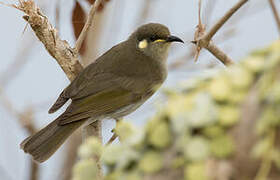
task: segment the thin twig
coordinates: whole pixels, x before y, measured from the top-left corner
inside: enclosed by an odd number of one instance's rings
[[[113,134],[109,140],[106,144],[107,145],[111,144],[118,136],[115,131],[115,129],[112,130]],[[117,124],[117,123],[123,120],[123,118],[115,118],[116,122],[116,126]]]
[[[233,14],[245,4],[248,0],[240,0],[237,4],[230,9],[217,23],[211,28],[209,32],[204,35],[203,34],[203,30],[201,34],[200,30],[201,32],[201,22],[199,19],[199,23],[198,28],[195,35],[194,39],[195,40],[191,42],[197,46],[196,56],[198,56],[201,49],[201,48],[205,48],[221,61],[223,64],[227,66],[233,64],[234,61],[222,51],[217,47],[215,45],[211,40],[212,38],[217,32]],[[199,36],[201,37],[196,37]]]
[[[210,41],[212,38],[217,32],[233,14],[247,2],[249,1],[247,0],[240,0],[237,4],[230,9],[218,22],[213,26],[209,32],[204,35],[203,39],[207,40],[205,41]]]
[[[85,40],[87,34],[90,27],[92,26],[93,20],[94,17],[98,7],[99,7],[100,3],[104,0],[96,0],[92,6],[91,4],[91,8],[86,22],[82,30],[80,36],[79,34],[79,38],[77,40],[74,48],[75,52],[79,52],[80,49],[84,40]]]
[[[205,27],[203,23],[202,24],[201,15],[201,0],[199,0],[198,5],[199,3],[198,7],[199,5],[198,12],[198,24],[196,28],[194,39],[196,43],[198,43],[199,38],[203,36],[205,32]],[[197,61],[201,51],[202,47],[197,44],[196,48],[195,58],[195,62]]]
[[[210,52],[225,65],[228,66],[234,64],[233,62],[234,62],[231,58],[222,51],[216,46],[215,47],[214,43],[210,42],[211,43],[207,43],[209,44],[203,48],[205,48]]]
[[[61,4],[60,0],[57,0],[56,4],[55,7],[56,5],[55,10],[55,25],[56,29],[58,29],[59,31],[60,27],[60,2]]]
[[[271,7],[275,20],[278,28],[279,34],[280,32],[280,18],[278,13],[277,10],[274,0],[269,0],[269,3]]]
[[[211,21],[212,16],[213,18],[213,12],[215,12],[215,5],[217,4],[217,0],[213,0],[205,2],[207,3],[204,9],[204,13],[202,17],[203,22],[204,20],[205,27],[209,27],[208,26]]]
[[[89,28],[86,38],[84,41],[85,49],[82,55],[81,63],[85,66],[89,65],[89,64],[94,62],[98,57],[98,47],[100,44],[101,40],[104,41],[104,35],[105,23],[103,22],[107,21],[105,19],[107,16],[108,15],[106,11],[102,10],[103,11],[98,11],[98,13],[94,18],[94,25],[93,23],[94,28]]]
[[[118,135],[115,133],[114,133],[106,144],[106,145],[110,145],[116,138],[117,140]]]

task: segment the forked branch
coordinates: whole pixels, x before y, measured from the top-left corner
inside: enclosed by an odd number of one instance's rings
[[[233,14],[245,4],[248,0],[240,0],[237,4],[230,9],[205,35],[205,29],[203,29],[204,26],[202,25],[200,17],[200,1],[199,4],[199,24],[197,27],[197,29],[193,43],[197,46],[196,57],[197,58],[199,54],[201,49],[204,48],[208,50],[210,52],[219,60],[226,66],[230,65],[234,63],[234,61],[216,46],[211,40],[212,38],[218,31],[229,19]]]

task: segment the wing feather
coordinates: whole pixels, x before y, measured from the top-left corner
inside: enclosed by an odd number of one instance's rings
[[[82,99],[73,101],[72,103],[62,116],[61,116],[58,124],[63,125],[77,121],[86,118],[97,118],[101,116],[103,117],[104,116],[112,114],[117,111],[125,107],[134,103],[136,103],[141,100],[141,96],[134,94],[130,91],[128,91],[120,88],[115,90],[103,91],[101,92],[87,97]]]

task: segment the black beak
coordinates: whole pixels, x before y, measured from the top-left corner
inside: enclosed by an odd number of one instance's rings
[[[170,35],[169,37],[168,35],[168,39],[167,37],[166,42],[179,42],[184,43],[184,41],[179,38],[175,36]]]

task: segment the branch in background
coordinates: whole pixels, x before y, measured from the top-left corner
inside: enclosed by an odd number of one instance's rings
[[[264,10],[263,5],[258,5],[249,11],[249,6],[246,6],[239,10],[239,13],[232,17],[231,16],[231,21],[227,22],[227,27],[226,29],[222,29],[220,33],[216,35],[215,42],[215,43],[219,44],[220,43],[224,43],[229,40],[235,37],[237,33],[237,23],[239,23],[243,20],[253,15],[254,15],[262,10]],[[195,56],[195,47],[191,47],[193,48],[189,48],[189,52],[186,53],[178,58],[174,59],[171,59],[170,62],[172,62],[169,66],[171,70],[175,70],[189,62],[189,60],[193,59]],[[215,0],[211,1],[206,1],[206,5],[204,7],[202,17],[202,21],[203,21],[206,28],[209,27],[210,21],[212,19],[212,15],[214,10],[214,8],[217,2],[218,1]],[[193,31],[186,31],[188,32],[184,33],[185,39],[191,39],[190,35]],[[188,64],[184,70],[193,69],[192,65]],[[209,65],[205,66],[199,69],[210,67],[209,66]],[[211,68],[213,66],[213,62],[211,66],[211,64],[210,64]]]
[[[274,0],[268,0],[274,16],[278,29],[278,30],[280,34],[280,18],[278,13],[277,10]]]
[[[203,45],[201,46],[205,48],[210,52],[225,65],[228,66],[232,64],[234,64],[232,59],[228,56],[221,50],[212,42],[210,42],[206,45]]]
[[[202,24],[201,17],[201,0],[199,0],[198,5],[199,3],[198,7],[199,5],[198,12],[198,20],[199,22],[196,28],[198,29],[195,32],[194,39],[197,40],[204,34],[206,29],[205,30],[205,26]],[[200,54],[201,48],[202,50],[202,47],[197,45],[196,49],[195,60],[196,62]]]
[[[115,133],[115,129],[114,129],[111,131],[113,134],[106,144],[106,145],[110,145],[114,140],[118,138],[118,136],[116,132]],[[123,120],[123,118],[115,118],[116,124],[117,127],[117,123]]]
[[[237,4],[230,9],[218,22],[214,25],[208,33],[204,35],[203,39],[207,40],[205,41],[210,41],[212,38],[217,32],[225,23],[226,22],[227,22],[232,15],[245,4],[248,0],[240,0]]]
[[[46,49],[49,53],[56,60],[67,76],[71,81],[76,77],[83,68],[81,64],[80,64],[78,60],[78,56],[70,46],[67,41],[60,39],[58,35],[57,31],[50,23],[48,19],[35,4],[33,0],[29,0],[25,1],[20,1],[19,5],[14,7],[22,11],[26,14],[23,18],[28,22],[38,38],[44,45]]]
[[[118,136],[114,131],[114,133],[107,143],[106,144],[106,145],[110,145],[113,141],[114,143],[114,140],[118,138]]]
[[[36,132],[36,128],[35,128],[33,115],[34,115],[32,108],[28,108],[23,112],[18,112],[15,108],[11,101],[3,94],[2,89],[0,89],[0,101],[2,104],[5,109],[6,107],[7,112],[16,117],[19,123],[28,133],[30,135],[34,134]],[[29,179],[32,180],[38,180],[39,176],[39,169],[38,164],[34,161],[30,160],[30,168]]]
[[[229,57],[217,47],[216,47],[214,43],[210,42],[212,38],[217,32],[233,14],[245,4],[248,0],[240,0],[237,4],[230,9],[217,23],[211,28],[209,32],[204,35],[200,32],[203,32],[203,28],[202,30],[199,23],[198,28],[196,32],[194,41],[192,43],[196,44],[197,48],[197,53],[196,51],[197,57],[199,54],[201,49],[204,48],[208,50],[210,52],[216,57],[224,64],[227,66],[233,64],[233,60]]]
[[[82,32],[81,32],[79,37],[76,42],[74,49],[76,53],[78,53],[86,36],[88,32],[90,27],[92,26],[93,20],[93,19],[98,8],[100,4],[103,0],[96,0],[92,6],[91,5],[91,9],[90,11],[85,25],[82,30]]]
[[[104,36],[105,28],[106,24],[103,22],[105,22],[107,17],[108,17],[108,11],[106,11],[105,12],[104,7],[102,11],[100,10],[96,13],[93,24],[94,28],[89,28],[86,38],[83,43],[85,48],[84,49],[84,53],[81,52],[81,50],[80,50],[80,54],[82,57],[82,61],[83,65],[87,65],[94,62],[98,57],[99,53],[99,49],[101,42],[102,42],[108,37]]]
[[[85,24],[85,22],[87,14],[84,9],[81,5],[79,1],[76,1],[74,6],[72,10],[72,19],[71,17],[73,32],[76,39],[76,41],[79,37],[82,31]],[[81,46],[79,50],[79,54],[82,55],[83,55],[86,49],[85,42],[88,36],[88,33],[84,41],[83,41]],[[94,29],[96,29],[95,27]]]
[[[60,5],[61,1],[59,0],[56,1],[55,10],[55,25],[56,29],[60,30]]]
[[[205,8],[203,9],[204,13],[202,17],[202,19],[205,23],[205,27],[209,27],[208,26],[211,21],[212,16],[213,18],[213,14],[215,11],[215,7],[217,3],[217,0],[210,0],[212,1],[207,1],[206,4]]]

